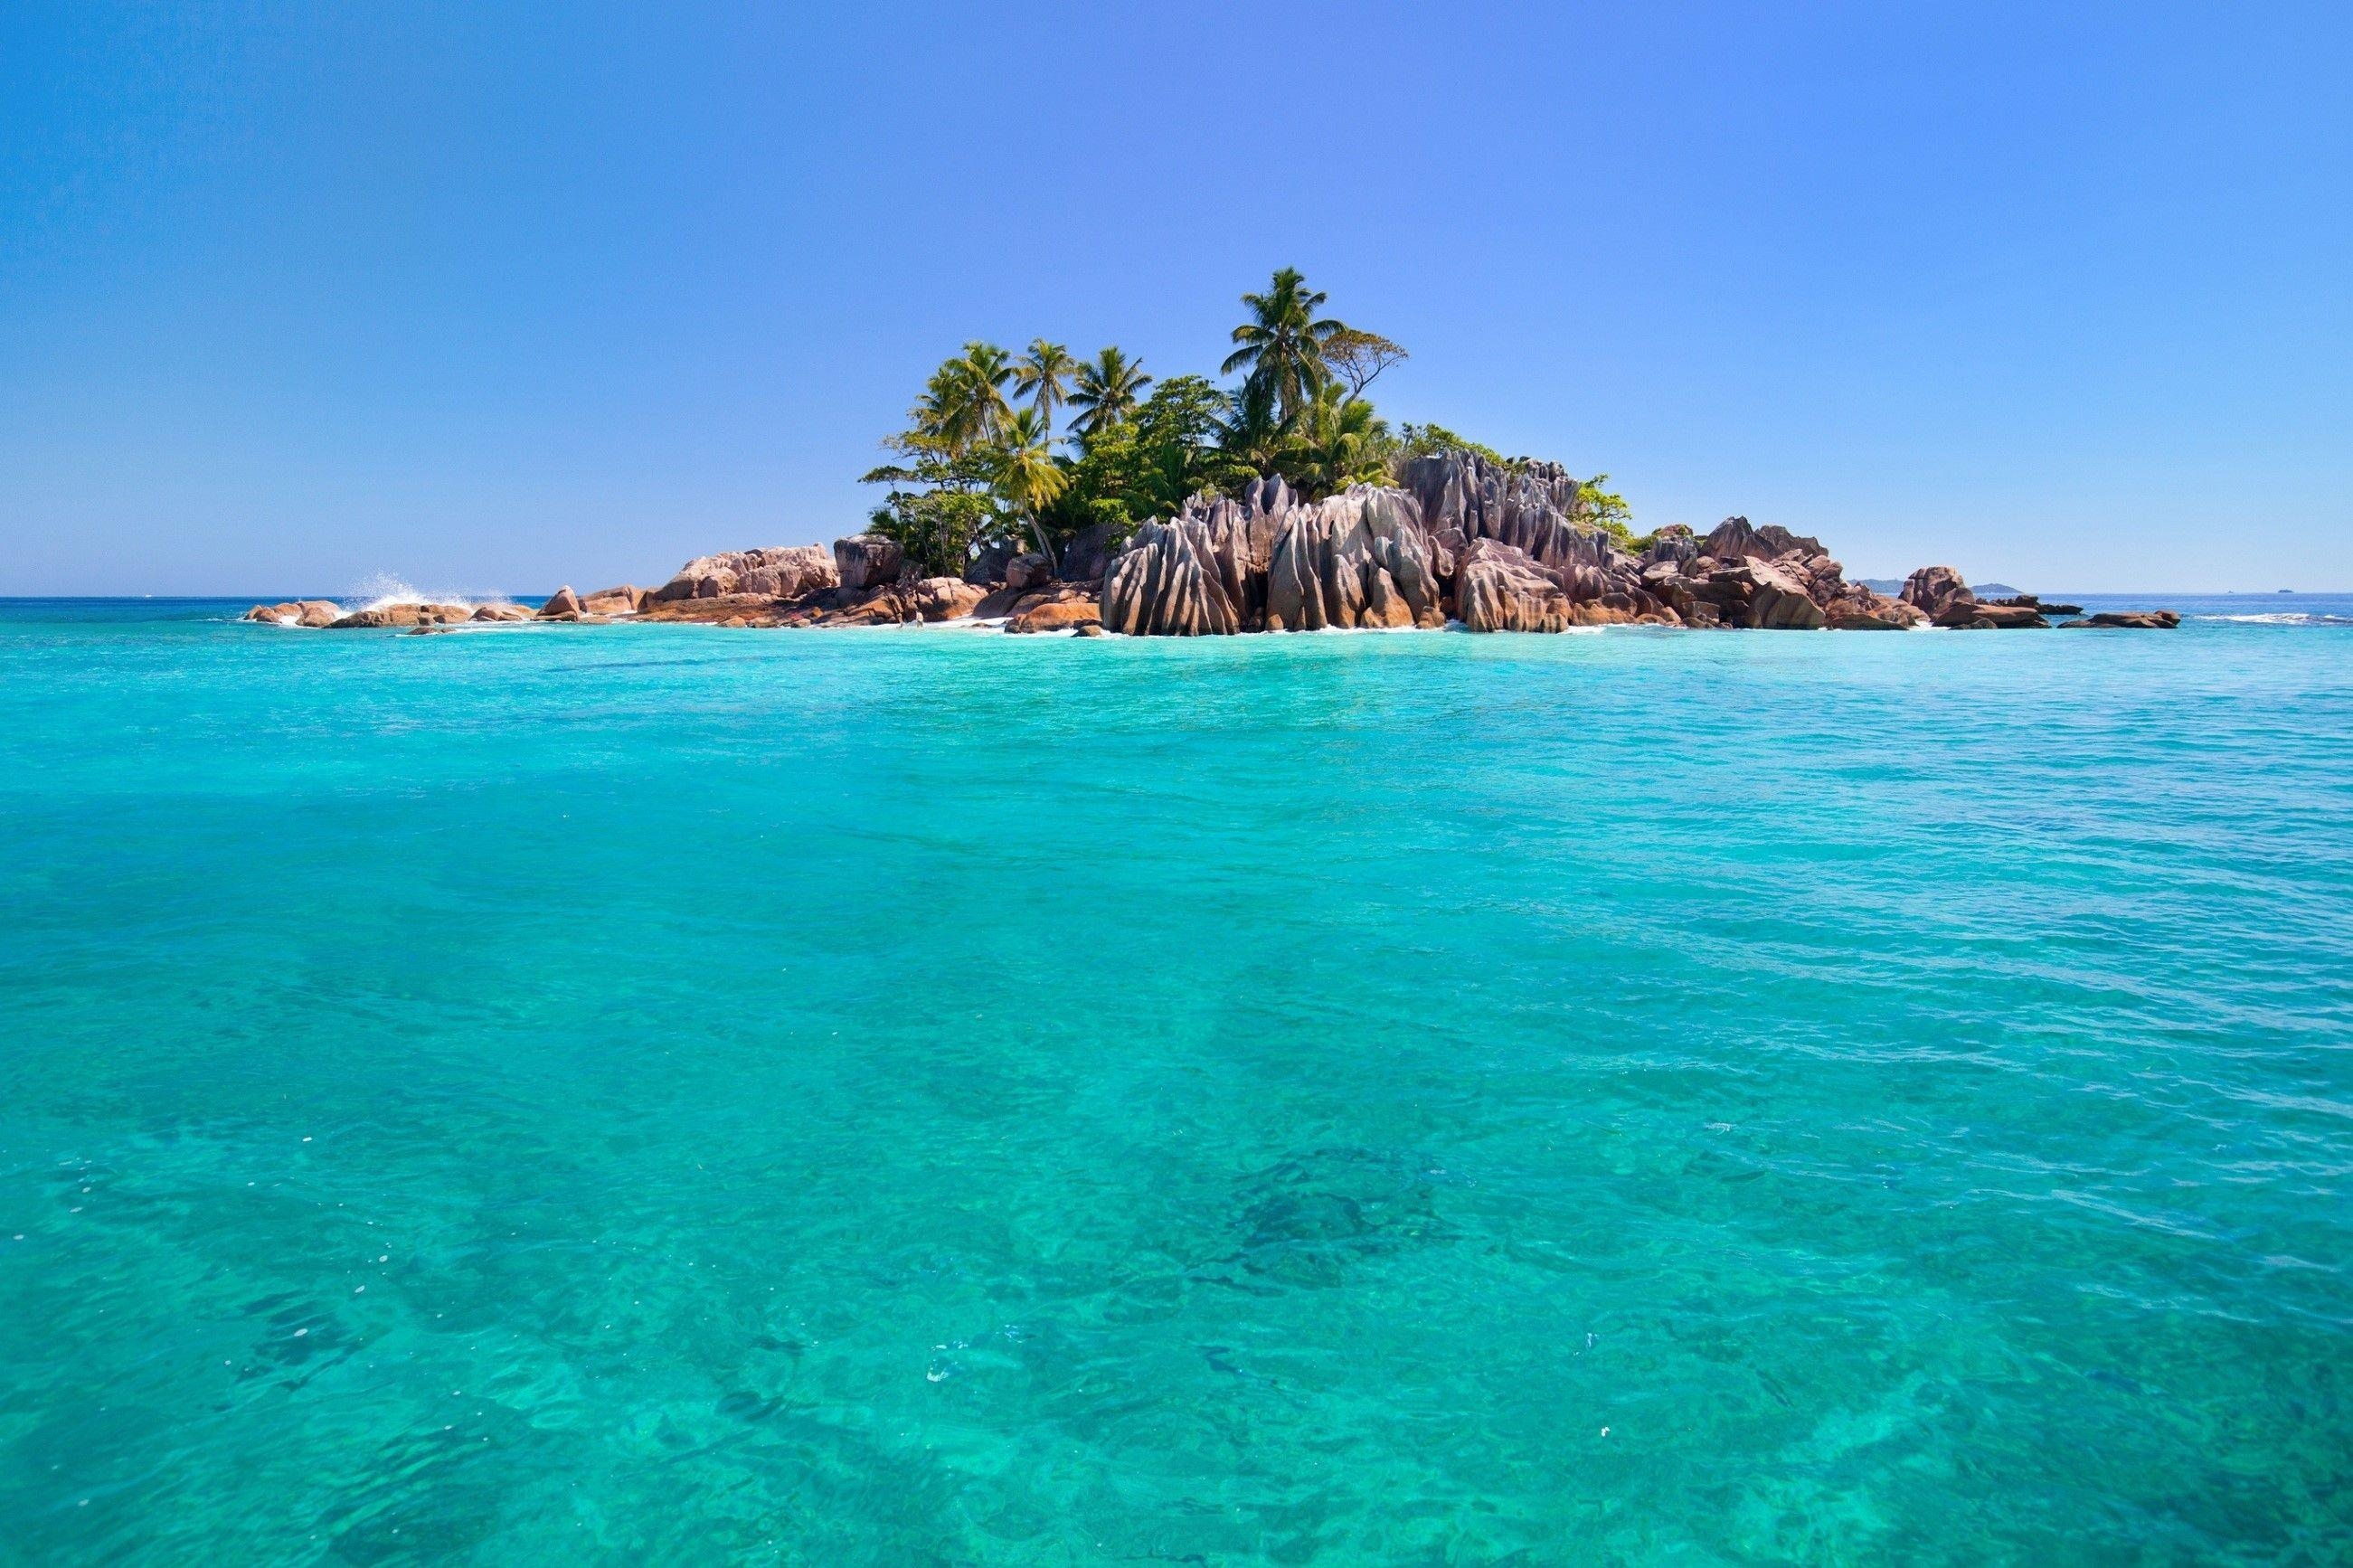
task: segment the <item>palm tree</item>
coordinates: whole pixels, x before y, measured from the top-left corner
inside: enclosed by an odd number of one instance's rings
[[[1219,424],[1218,436],[1219,449],[1264,475],[1273,474],[1292,446],[1293,420],[1278,413],[1271,382],[1253,375],[1229,395],[1229,410]]]
[[[1388,449],[1393,446],[1387,423],[1376,417],[1370,402],[1348,394],[1336,384],[1328,384],[1311,402],[1299,423],[1296,458],[1302,494],[1312,500],[1333,494],[1359,480],[1380,478],[1385,471]]]
[[[944,363],[927,381],[925,392],[910,414],[917,435],[953,457],[1000,437],[1013,413],[1002,389],[1015,373],[1005,349],[976,340],[965,344],[963,353]]]
[[[1100,431],[1124,423],[1138,405],[1142,390],[1155,379],[1142,372],[1140,361],[1131,362],[1117,346],[1105,346],[1092,361],[1083,363],[1077,370],[1074,388],[1068,400],[1070,407],[1080,412],[1071,429],[1083,442]]]
[[[1285,421],[1291,418],[1332,375],[1324,359],[1324,345],[1346,329],[1338,320],[1315,318],[1327,295],[1305,289],[1303,277],[1296,268],[1285,268],[1273,273],[1269,292],[1240,297],[1253,318],[1232,330],[1231,341],[1239,346],[1221,364],[1221,374],[1247,369],[1250,380],[1271,387]]]
[[[1024,517],[1037,547],[1050,558],[1055,554],[1043,529],[1042,513],[1066,489],[1070,477],[1050,455],[1050,433],[1044,419],[1034,407],[1017,410],[1002,433],[997,484],[1000,495]]]
[[[1079,365],[1064,345],[1050,343],[1041,337],[1035,339],[1014,369],[1016,395],[1033,398],[1032,405],[1050,434],[1055,409],[1066,401],[1064,386]]]

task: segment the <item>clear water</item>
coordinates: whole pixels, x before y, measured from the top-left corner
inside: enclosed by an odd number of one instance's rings
[[[235,626],[216,605],[16,604],[0,616],[0,1557],[27,1563],[2327,1563],[2353,1550],[2353,626],[2198,619],[2175,634],[1357,636],[1145,643],[962,635],[577,628],[419,638]],[[2202,613],[2353,616],[2353,601],[2246,597]]]

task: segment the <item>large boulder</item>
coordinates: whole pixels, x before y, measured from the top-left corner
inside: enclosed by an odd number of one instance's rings
[[[1040,586],[1054,580],[1055,564],[1051,557],[1040,552],[1025,552],[1013,556],[1007,563],[1004,579],[1007,586],[1018,589],[1028,589]]]
[[[1168,521],[1145,523],[1107,572],[1098,600],[1098,621],[1108,630],[1133,636],[1229,635],[1241,630],[1240,609],[1226,589],[1218,558],[1216,534],[1205,518],[1187,514]]]
[[[984,586],[1002,585],[1005,582],[1008,564],[1017,552],[1011,545],[999,542],[984,546],[967,565],[963,574],[965,582]]]
[[[1471,541],[1464,550],[1455,574],[1457,614],[1463,626],[1473,632],[1560,632],[1574,624],[1573,605],[1555,574],[1545,570],[1524,549],[1484,537]]]
[[[1940,627],[1978,629],[1991,628],[2010,629],[2047,627],[2051,623],[2036,608],[1956,599],[1932,617],[1933,623]]]
[[[1860,584],[1847,584],[1843,592],[1833,596],[1823,606],[1826,626],[1834,630],[1906,630],[1927,625],[1928,617],[1915,605],[1887,596]]]
[[[833,554],[818,544],[721,552],[690,561],[671,580],[645,598],[657,603],[697,598],[712,599],[746,594],[767,597],[796,597],[836,585],[839,580]]]
[[[1788,571],[1771,562],[1751,558],[1728,572],[1746,577],[1749,591],[1741,625],[1757,628],[1778,629],[1820,629],[1825,623],[1824,614],[1800,582]]]
[[[1025,596],[1004,629],[1010,634],[1033,634],[1061,631],[1071,632],[1101,626],[1101,608],[1096,595],[1073,586],[1060,585]]]
[[[903,551],[895,541],[868,532],[835,541],[832,548],[840,588],[852,592],[888,585],[898,578],[904,563]]]
[[[355,629],[429,626],[470,620],[473,609],[468,605],[425,603],[400,603],[373,606],[343,616],[330,624],[335,629]]]
[[[1726,518],[1696,549],[1696,553],[1727,563],[1744,560],[1776,562],[1794,552],[1811,558],[1825,555],[1819,539],[1795,534],[1778,525],[1752,526],[1745,516]]]
[[[346,614],[342,606],[331,600],[288,601],[274,605],[256,605],[240,618],[251,622],[297,627],[322,628],[332,625]]]
[[[1942,615],[1956,603],[1974,603],[1975,595],[1957,569],[1947,565],[1922,567],[1908,577],[1899,595],[1902,602],[1913,605],[1933,619]]]
[[[2173,629],[2179,626],[2181,617],[2178,612],[2161,609],[2149,611],[2103,612],[2092,615],[2083,619],[2063,623],[2067,626],[2116,629]]]
[[[535,613],[527,607],[508,602],[500,601],[482,604],[475,607],[470,618],[475,622],[501,623],[527,621],[535,618]]]
[[[987,590],[979,584],[970,584],[958,577],[941,576],[923,579],[900,588],[899,597],[922,621],[939,622],[971,616],[976,605],[987,596]]]
[[[1098,523],[1082,530],[1063,547],[1059,574],[1062,580],[1073,583],[1101,582],[1107,574],[1110,563],[1117,552],[1120,531],[1111,524]]]
[[[571,587],[565,584],[543,603],[537,613],[540,617],[551,619],[568,615],[575,617],[584,613],[583,604]]]
[[[1443,624],[1442,579],[1452,568],[1423,524],[1414,498],[1398,489],[1359,485],[1324,501],[1293,508],[1280,521],[1272,540],[1267,574],[1265,625],[1268,631],[1359,627],[1435,627]]]
[[[607,616],[632,616],[638,613],[647,596],[647,591],[630,584],[595,592],[582,597],[580,603],[584,613]]]

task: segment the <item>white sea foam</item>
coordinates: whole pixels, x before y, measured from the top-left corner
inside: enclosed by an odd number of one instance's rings
[[[2191,616],[2191,619],[2245,624],[2294,626],[2315,625],[2345,625],[2353,624],[2348,617],[2306,612],[2272,612],[2234,615],[2215,615]]]
[[[485,604],[509,602],[504,595],[461,592],[422,593],[398,575],[381,572],[363,580],[354,592],[340,600],[347,608],[355,611],[378,609],[399,605],[422,604],[457,605],[473,608]]]

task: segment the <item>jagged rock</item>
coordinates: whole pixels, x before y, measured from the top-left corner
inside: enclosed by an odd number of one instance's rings
[[[2105,612],[2094,614],[2084,619],[2063,623],[2068,626],[2089,628],[2128,629],[2171,629],[2179,627],[2181,617],[2178,612],[2162,609],[2151,611]]]
[[[1417,499],[1421,521],[1435,535],[1449,528],[1460,529],[1467,542],[1485,538],[1514,546],[1558,576],[1560,586],[1575,595],[1580,587],[1591,590],[1581,596],[1597,597],[1605,590],[1600,579],[1609,563],[1607,537],[1573,521],[1582,484],[1558,464],[1531,462],[1504,469],[1468,451],[1428,455],[1407,463],[1402,478],[1404,488]],[[1619,552],[1626,572],[1638,572],[1639,563]]]
[[[987,596],[985,588],[955,577],[941,576],[923,579],[903,587],[899,596],[923,621],[936,622],[960,618],[971,615],[976,605]]]
[[[1683,524],[1668,524],[1658,530],[1641,559],[1646,568],[1651,564],[1665,563],[1679,567],[1695,558],[1701,552],[1693,529]]]
[[[1746,517],[1736,516],[1726,519],[1697,546],[1697,552],[1725,563],[1745,560],[1776,562],[1794,552],[1811,557],[1826,554],[1818,538],[1794,534],[1779,525],[1767,524],[1761,528],[1752,527]]]
[[[903,551],[896,542],[868,532],[834,541],[832,548],[838,586],[847,592],[860,592],[886,585],[897,580],[904,563]]]
[[[1131,636],[1230,635],[1241,629],[1239,609],[1224,585],[1218,556],[1216,533],[1207,520],[1187,514],[1166,522],[1146,522],[1113,563],[1104,578],[1098,603],[1098,621],[1111,630]]]
[[[1359,485],[1316,504],[1300,504],[1277,478],[1253,482],[1237,500],[1198,496],[1177,518],[1140,529],[1107,573],[1100,603],[1106,628],[1132,635],[1222,635],[1237,631],[1440,626],[1452,558],[1422,524],[1412,495],[1392,489]]]
[[[1455,576],[1458,617],[1470,631],[1559,632],[1572,624],[1573,605],[1555,575],[1544,570],[1524,549],[1484,537],[1472,540],[1463,552]]]
[[[1410,496],[1399,490],[1360,485],[1316,504],[1293,507],[1277,521],[1267,572],[1265,625],[1268,630],[1310,630],[1326,627],[1435,627],[1444,623],[1440,552]]]
[[[548,598],[539,609],[538,614],[541,618],[553,618],[568,614],[575,616],[584,613],[584,605],[571,587],[565,585]]]
[[[1956,602],[1974,602],[1975,596],[1957,569],[1949,566],[1928,566],[1915,571],[1907,579],[1899,596],[1902,601],[1915,605],[1932,618],[1938,616]]]
[[[1060,570],[1060,579],[1073,583],[1098,582],[1105,578],[1111,562],[1117,551],[1118,531],[1111,524],[1098,523],[1082,530],[1063,548]]]
[[[1719,575],[1732,575],[1745,580],[1749,591],[1746,596],[1746,609],[1739,624],[1755,628],[1783,629],[1816,629],[1825,625],[1824,614],[1800,582],[1772,562],[1752,558]]]
[[[492,602],[476,606],[470,618],[474,621],[493,623],[527,621],[535,618],[535,612],[524,606],[506,602]]]
[[[1005,580],[1007,586],[1020,589],[1031,588],[1054,581],[1054,563],[1050,557],[1040,552],[1024,552],[1012,557],[1007,563]]]
[[[330,600],[288,601],[275,605],[255,605],[240,618],[251,622],[316,629],[331,626],[346,613],[342,606]]]
[[[966,567],[963,574],[967,583],[986,586],[1004,584],[1008,564],[1016,552],[1012,546],[997,542],[984,547]]]
[[[1908,630],[1927,624],[1927,616],[1915,606],[1887,596],[1861,584],[1846,584],[1843,592],[1832,597],[1823,605],[1826,626],[1834,630]]]

